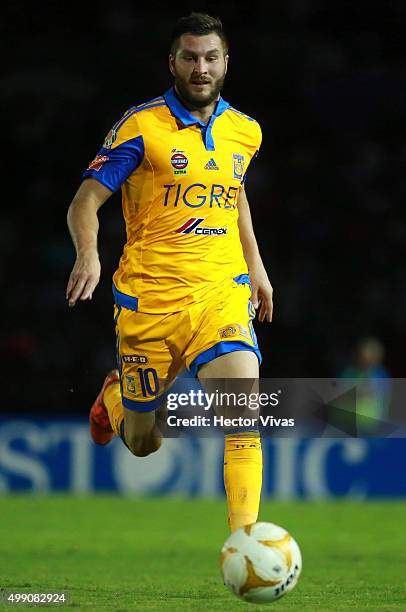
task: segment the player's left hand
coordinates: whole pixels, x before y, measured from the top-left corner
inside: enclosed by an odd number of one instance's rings
[[[259,307],[258,321],[262,322],[266,319],[268,322],[272,322],[273,308],[273,288],[268,278],[265,268],[261,265],[257,270],[250,270],[249,274],[252,288],[252,292],[251,301],[257,311]]]

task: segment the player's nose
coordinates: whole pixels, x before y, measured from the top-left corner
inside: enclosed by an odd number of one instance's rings
[[[204,57],[203,59],[202,57],[196,60],[195,66],[194,68],[194,72],[200,75],[201,74],[207,73],[207,62]]]

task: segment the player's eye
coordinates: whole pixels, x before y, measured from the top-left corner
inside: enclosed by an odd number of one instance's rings
[[[208,59],[208,61],[212,62],[217,60],[218,59],[217,56],[210,56]]]

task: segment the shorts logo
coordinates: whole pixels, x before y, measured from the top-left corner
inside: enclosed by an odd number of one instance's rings
[[[187,167],[189,161],[187,157],[185,156],[183,151],[179,151],[175,149],[172,149],[171,164],[174,170],[174,175],[183,175],[187,173],[186,167]]]
[[[87,170],[92,170],[99,171],[102,167],[105,162],[109,160],[109,156],[105,156],[97,155],[87,168]]]
[[[246,329],[246,328],[241,325],[238,325],[240,335],[244,336],[245,338],[250,339],[250,337],[249,333]]]
[[[190,218],[189,220],[176,230],[174,233],[190,234],[193,233],[196,235],[223,235],[227,234],[227,228],[198,227],[206,218]]]
[[[110,148],[117,138],[117,132],[113,129],[111,129],[107,135],[104,141],[103,146],[105,148]]]
[[[219,168],[214,159],[215,158],[210,158],[210,159],[206,164],[204,167],[206,170],[219,170]]]
[[[233,177],[236,179],[242,180],[244,173],[244,156],[239,154],[233,154]]]
[[[125,386],[127,393],[132,395],[136,395],[136,389],[135,378],[134,376],[126,375],[125,378]]]
[[[229,338],[237,335],[241,335],[249,339],[249,335],[247,330],[243,326],[239,324],[233,324],[222,328],[218,330],[220,338],[224,339],[225,338]]]
[[[229,325],[218,330],[219,332],[220,338],[227,338],[235,336],[238,333],[237,326],[233,325]]]
[[[148,359],[146,356],[142,355],[138,355],[134,354],[135,355],[122,355],[122,359],[124,363],[144,364],[148,363]]]

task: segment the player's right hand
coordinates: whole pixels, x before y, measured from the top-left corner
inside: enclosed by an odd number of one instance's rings
[[[66,297],[69,307],[74,307],[78,299],[82,301],[92,299],[92,294],[98,283],[100,278],[101,268],[98,254],[96,250],[91,250],[77,256],[77,258],[69,278],[66,293]]]

